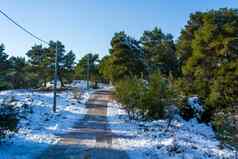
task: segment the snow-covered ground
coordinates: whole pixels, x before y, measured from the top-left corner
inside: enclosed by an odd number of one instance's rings
[[[85,92],[82,96],[80,102],[76,99],[72,98],[75,96],[69,91],[65,91],[58,94],[57,101],[57,113],[52,113],[52,109],[53,93],[43,92],[34,92],[26,90],[11,90],[9,91],[4,91],[0,92],[0,101],[4,101],[1,99],[9,98],[14,99],[14,105],[20,109],[26,104],[29,106],[30,111],[22,111],[19,115],[20,120],[18,125],[18,129],[17,133],[9,133],[7,138],[1,142],[0,147],[0,159],[32,159],[44,150],[49,146],[54,144],[60,141],[56,134],[63,133],[67,133],[67,129],[71,128],[74,124],[74,123],[80,119],[85,115],[86,111],[84,103],[89,96],[89,92]]]
[[[117,139],[113,139],[113,145],[115,149],[125,150],[132,159],[136,158],[137,159],[237,159],[236,152],[232,150],[226,149],[221,149],[219,146],[219,142],[216,138],[214,133],[211,127],[205,124],[198,123],[196,119],[193,119],[189,121],[185,121],[179,117],[172,121],[171,127],[166,131],[168,122],[165,120],[161,120],[150,122],[145,122],[133,121],[129,120],[126,111],[115,101],[108,104],[108,118],[112,132],[122,137]]]
[[[196,119],[185,121],[177,116],[175,120],[173,120],[171,127],[170,126],[166,132],[168,122],[165,120],[159,120],[151,122],[148,122],[129,120],[127,113],[116,101],[108,102],[108,117],[109,125],[112,131],[119,138],[113,138],[112,143],[112,148],[126,151],[131,159],[145,159],[227,159],[237,159],[236,152],[228,149],[221,149],[219,141],[217,140],[211,127],[205,124],[198,123]],[[23,111],[19,113],[19,118],[20,120],[18,126],[19,129],[17,133],[9,133],[9,137],[4,140],[0,145],[0,159],[32,159],[50,146],[55,144],[60,140],[56,134],[67,133],[74,124],[77,121],[83,118],[86,113],[85,103],[93,91],[84,92],[80,101],[74,98],[74,91],[64,91],[58,94],[57,103],[57,113],[52,113],[52,108],[53,94],[44,92],[34,92],[27,90],[12,90],[10,91],[4,91],[0,92],[0,102],[2,102],[6,97],[12,100],[14,96],[13,104],[17,107],[21,109],[24,105],[28,105],[27,111]]]

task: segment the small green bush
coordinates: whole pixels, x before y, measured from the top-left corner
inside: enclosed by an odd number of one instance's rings
[[[227,143],[232,145],[238,148],[238,113],[237,108],[233,108],[235,109],[225,109],[216,113],[212,119],[212,123],[218,137],[222,142],[223,143]]]
[[[7,115],[9,116],[0,116],[0,126],[3,130],[4,129],[12,131],[16,131],[17,124],[18,122],[18,118],[17,120],[16,116],[12,115]]]
[[[175,96],[175,94],[169,81],[161,76],[160,73],[153,73],[155,74],[151,75],[148,82],[141,79],[136,78],[123,80],[119,82],[116,83],[116,96],[121,103],[126,106],[127,109],[129,114],[132,118],[138,117],[138,115],[140,115],[144,118],[151,118],[155,119],[159,118],[163,118],[165,114],[165,107],[170,105],[173,101]]]
[[[155,73],[150,76],[148,87],[144,101],[144,103],[143,103],[147,110],[147,114],[146,115],[147,117],[156,118],[163,118],[165,114],[165,107],[171,105],[174,101],[175,97],[175,93],[173,90],[171,83],[165,78],[160,75],[160,73]]]
[[[1,80],[0,78],[0,90],[6,90],[12,88],[12,85],[8,82],[4,80]]]
[[[143,110],[143,106],[142,108],[144,98],[145,96],[146,89],[145,85],[142,80],[135,78],[131,79],[122,80],[116,83],[116,93],[115,91],[116,96],[120,102],[124,105],[125,105],[130,117],[133,118],[135,118],[136,112]]]

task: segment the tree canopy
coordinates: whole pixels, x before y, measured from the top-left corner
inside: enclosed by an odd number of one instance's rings
[[[157,72],[158,70],[163,74],[167,75],[167,76],[171,73],[175,75],[177,72],[177,61],[175,43],[174,45],[173,36],[170,34],[164,34],[159,28],[155,27],[152,31],[145,31],[142,36],[140,40],[142,44],[144,51],[145,57],[145,61],[148,67],[149,73]]]
[[[203,98],[207,107],[215,109],[214,108],[231,106],[238,102],[237,100],[238,76],[237,70],[238,70],[238,21],[238,11],[233,9],[221,9],[217,10],[212,10],[208,12],[193,14],[179,40],[178,47],[183,48],[184,52],[180,52],[183,58],[182,68],[183,76],[182,86],[187,94],[196,94]],[[189,39],[187,35],[190,35]],[[190,42],[188,42],[190,37]]]
[[[111,43],[110,56],[106,59],[104,61],[105,64],[107,64],[108,69],[103,72],[107,75],[105,76],[111,80],[111,81],[115,81],[132,76],[143,76],[143,75],[146,71],[146,66],[144,62],[144,54],[143,50],[139,44],[139,41],[138,41],[131,37],[127,35],[123,32],[118,32],[120,33],[115,33],[114,37],[112,39]]]

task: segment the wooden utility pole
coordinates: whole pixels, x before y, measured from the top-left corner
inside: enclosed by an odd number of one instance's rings
[[[90,72],[90,54],[88,54],[88,58],[87,69],[87,89],[89,89],[89,80],[90,74],[89,76]]]

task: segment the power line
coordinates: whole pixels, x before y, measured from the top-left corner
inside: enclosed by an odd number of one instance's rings
[[[56,94],[58,74],[57,75],[58,69],[58,54],[57,43],[56,41],[55,57],[55,67],[54,82],[54,88],[53,93],[54,91],[53,98],[54,96],[53,101],[53,112],[56,112],[56,96],[57,98]],[[28,34],[34,38],[48,45],[50,44],[46,41],[35,35],[31,32],[19,24],[14,20],[11,18],[5,13],[0,9],[0,13],[4,16],[11,22],[21,29]]]
[[[21,29],[28,34],[34,38],[42,42],[43,43],[47,44],[48,45],[50,44],[46,41],[35,35],[31,32],[19,24],[14,20],[11,18],[5,13],[0,9],[0,13],[4,16],[11,22]]]

